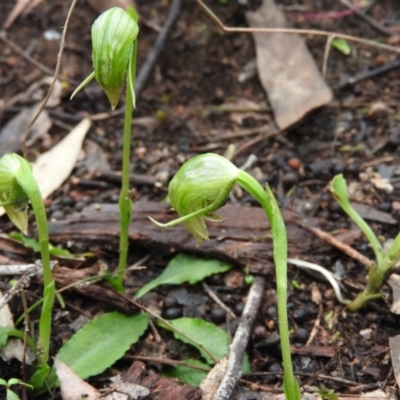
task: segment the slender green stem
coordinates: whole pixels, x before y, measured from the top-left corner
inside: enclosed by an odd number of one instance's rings
[[[40,350],[39,365],[46,365],[49,357],[50,340],[51,334],[52,311],[54,300],[54,291],[55,285],[52,277],[50,264],[49,243],[48,229],[46,213],[42,198],[38,187],[34,188],[33,189],[31,184],[31,188],[32,193],[27,193],[30,199],[36,220],[39,238],[39,242],[41,251],[41,258],[43,269],[43,300],[44,298],[39,324],[39,346]]]
[[[283,219],[273,193],[267,185],[265,192],[260,184],[250,175],[243,171],[239,171],[237,182],[259,202],[263,208],[270,222],[273,241],[274,256],[274,260],[276,272],[278,318],[281,348],[284,371],[284,384],[286,397],[290,400],[300,400],[300,390],[299,385],[294,375],[291,356],[289,330],[287,308],[287,240],[286,231]]]
[[[119,199],[120,221],[120,236],[119,255],[118,274],[115,281],[115,286],[119,291],[123,291],[124,270],[126,269],[129,244],[129,227],[131,220],[132,208],[132,202],[129,193],[130,165],[131,139],[132,116],[134,107],[134,95],[133,91],[134,87],[136,72],[136,59],[137,43],[135,42],[130,71],[128,71],[132,85],[128,84],[126,91],[126,97],[124,121],[123,138],[122,176],[122,185]]]
[[[48,226],[46,212],[40,190],[35,179],[30,170],[25,170],[18,179],[19,183],[31,202],[36,221],[38,231],[42,265],[43,269],[43,304],[39,324],[39,346],[40,354],[38,358],[39,365],[46,365],[48,361],[49,355],[50,340],[51,334],[52,311],[54,300],[55,285],[52,276],[50,262],[49,243]]]

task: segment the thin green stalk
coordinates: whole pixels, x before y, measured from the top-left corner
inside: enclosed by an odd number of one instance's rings
[[[132,80],[130,84],[127,85],[124,121],[123,138],[122,176],[122,185],[119,199],[120,221],[120,233],[119,256],[118,273],[115,282],[117,289],[122,292],[123,290],[124,271],[127,265],[127,261],[129,244],[129,228],[133,206],[129,193],[130,173],[131,134],[132,118],[134,107],[134,88],[136,72],[136,62],[137,42],[135,41],[133,54],[132,57],[132,70],[128,72]]]
[[[250,175],[241,170],[236,181],[259,202],[263,208],[267,216],[271,226],[274,253],[273,255],[276,273],[278,318],[279,329],[282,357],[284,372],[284,386],[287,399],[292,400],[300,400],[300,388],[293,372],[290,344],[290,342],[287,307],[287,237],[284,222],[280,211],[274,196],[268,185],[266,187],[266,191],[264,191],[259,183]]]
[[[25,164],[23,164],[22,172],[18,177],[18,182],[28,197],[31,203],[35,217],[38,231],[42,265],[43,269],[43,298],[44,300],[39,325],[39,345],[40,355],[38,359],[40,365],[46,365],[49,357],[49,352],[51,332],[51,318],[54,299],[54,293],[55,289],[54,282],[51,271],[50,262],[49,243],[48,226],[46,212],[40,190],[30,168],[24,168]]]

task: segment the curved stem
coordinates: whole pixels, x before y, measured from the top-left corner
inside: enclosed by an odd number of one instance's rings
[[[43,304],[39,324],[39,340],[40,356],[37,358],[40,366],[46,365],[49,357],[49,352],[51,331],[52,309],[54,301],[55,284],[52,277],[50,264],[49,241],[48,228],[46,212],[40,190],[34,177],[30,169],[23,167],[21,173],[17,180],[31,202],[37,225],[43,270]]]
[[[298,382],[294,375],[291,356],[288,318],[287,309],[287,237],[284,222],[275,198],[268,185],[266,187],[266,191],[264,191],[260,184],[250,175],[243,171],[239,171],[238,175],[237,182],[257,200],[263,208],[270,222],[273,241],[273,255],[276,271],[277,293],[278,318],[281,348],[284,371],[284,388],[287,399],[292,400],[300,400],[300,390]]]

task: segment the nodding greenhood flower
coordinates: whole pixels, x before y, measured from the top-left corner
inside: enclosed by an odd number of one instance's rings
[[[0,206],[4,207],[7,214],[16,227],[26,234],[28,225],[27,206],[29,200],[27,195],[21,186],[19,180],[25,173],[31,173],[31,164],[23,158],[15,154],[6,154],[0,158]]]
[[[136,40],[139,30],[136,13],[131,7],[126,11],[118,7],[113,7],[103,13],[97,18],[92,27],[92,52],[94,72],[79,85],[72,95],[71,98],[81,89],[94,78],[101,85],[109,100],[113,111],[119,102],[121,91],[123,87],[126,73],[132,94],[134,94],[133,87],[134,64],[136,56]]]
[[[208,240],[208,231],[204,220],[221,221],[225,219],[214,212],[224,205],[234,184],[237,183],[244,187],[247,191],[257,192],[257,200],[262,189],[256,181],[247,173],[239,169],[227,159],[217,154],[209,153],[194,157],[183,164],[169,184],[169,198],[171,205],[179,214],[180,218],[165,224],[161,224],[151,218],[150,219],[159,226],[168,227],[184,223],[199,245],[204,240]]]

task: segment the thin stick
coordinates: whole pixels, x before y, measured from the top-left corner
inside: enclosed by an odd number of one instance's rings
[[[369,46],[378,48],[397,53],[400,53],[400,48],[393,46],[375,42],[375,41],[336,32],[320,30],[306,29],[282,28],[245,28],[229,27],[225,26],[219,18],[206,6],[202,0],[196,0],[197,2],[214,22],[225,32],[244,33],[274,33],[297,34],[304,35],[327,36],[335,37]]]
[[[399,37],[399,35],[387,28],[381,24],[376,20],[368,15],[363,11],[355,7],[347,0],[339,0],[342,4],[351,9],[352,9],[355,14],[373,27],[375,30],[388,36],[392,36]]]
[[[147,58],[136,79],[135,88],[135,93],[138,94],[143,88],[151,72],[160,53],[163,48],[164,44],[170,29],[175,21],[179,13],[181,2],[181,0],[173,0],[172,4],[171,4],[167,18],[160,32],[152,49],[148,55]]]
[[[29,62],[45,73],[52,76],[54,74],[53,70],[49,68],[31,56],[13,41],[9,38],[6,31],[2,30],[0,32],[0,39],[10,47],[16,52],[22,56]],[[76,85],[77,83],[76,81],[58,74],[57,78],[62,81],[68,82],[68,83]]]
[[[329,36],[327,39],[325,47],[323,63],[322,70],[322,75],[325,80],[326,78],[326,74],[328,61],[331,47],[331,44],[334,38],[333,36]]]
[[[203,288],[210,297],[210,298],[224,310],[225,310],[230,317],[234,319],[237,318],[237,317],[230,307],[229,307],[224,303],[220,300],[220,299],[211,289],[204,281],[202,284]]]
[[[325,232],[318,228],[313,228],[302,224],[301,226],[314,234],[319,238],[330,244],[340,250],[345,254],[369,268],[373,265],[374,262],[363,255],[353,248],[340,241],[333,236],[326,232]]]
[[[250,337],[251,330],[257,314],[263,297],[265,281],[264,277],[257,276],[254,281],[250,289],[244,310],[241,317],[241,321],[236,331],[230,347],[228,362],[227,371],[219,386],[213,400],[224,400],[230,398],[235,387],[242,374],[242,364],[244,353]]]
[[[27,147],[26,143],[29,132],[35,122],[45,107],[53,89],[58,76],[60,71],[61,65],[62,55],[64,50],[65,44],[65,40],[67,32],[70,19],[73,11],[78,0],[72,0],[72,2],[68,12],[63,31],[60,44],[60,48],[57,57],[57,62],[52,82],[46,95],[41,105],[36,114],[30,123],[25,131],[23,138],[23,153],[25,158],[27,158]]]

